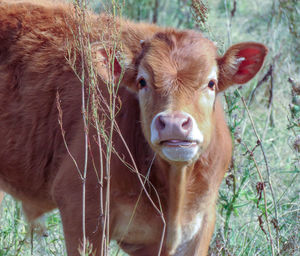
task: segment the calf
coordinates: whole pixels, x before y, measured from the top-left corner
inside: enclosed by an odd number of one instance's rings
[[[252,79],[262,66],[267,50],[264,45],[252,42],[236,44],[229,48],[224,56],[218,56],[216,46],[198,32],[161,28],[153,25],[137,24],[120,19],[115,24],[121,31],[121,51],[124,61],[113,60],[114,66],[113,79],[121,84],[118,94],[122,106],[116,116],[116,131],[113,137],[114,152],[111,157],[108,181],[99,182],[101,159],[106,159],[99,154],[99,142],[94,141],[98,130],[89,125],[89,156],[85,156],[86,134],[82,114],[82,84],[67,59],[70,46],[75,45],[76,19],[72,7],[65,4],[55,4],[44,2],[0,1],[0,188],[22,202],[27,219],[31,222],[46,212],[58,207],[62,219],[68,255],[78,255],[82,247],[84,226],[86,237],[96,255],[100,254],[102,243],[102,224],[105,217],[101,215],[101,191],[110,191],[102,197],[109,198],[109,239],[115,239],[125,251],[131,255],[151,256],[156,255],[206,255],[214,228],[215,218],[215,205],[219,186],[231,159],[231,137],[225,122],[223,111],[218,95],[231,85],[245,83]],[[98,17],[91,14],[87,19],[90,26],[88,37],[92,44],[93,62],[100,78],[97,87],[108,101],[107,80],[111,75],[107,51],[99,39],[104,32],[106,41],[112,36],[103,29],[111,26],[111,19],[106,15]],[[78,52],[74,61],[77,71],[85,63]],[[82,189],[82,173],[86,165],[85,194]],[[135,165],[138,175],[128,166]],[[140,177],[149,177],[147,182]],[[102,144],[107,143],[102,137]]]

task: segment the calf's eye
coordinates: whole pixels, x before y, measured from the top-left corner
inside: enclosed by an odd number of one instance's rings
[[[145,79],[144,78],[140,78],[138,81],[138,85],[139,89],[143,89],[143,88],[147,87],[147,83]]]
[[[210,80],[208,83],[208,88],[212,90],[214,90],[216,85],[216,82],[214,80]]]

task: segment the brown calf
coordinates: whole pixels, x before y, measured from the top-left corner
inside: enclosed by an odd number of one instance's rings
[[[125,72],[119,94],[122,106],[116,117],[117,123],[141,175],[147,175],[151,160],[155,157],[149,177],[152,186],[146,186],[148,193],[141,193],[142,187],[137,175],[129,170],[124,161],[132,164],[132,160],[120,136],[116,133],[113,144],[117,154],[113,154],[110,169],[110,239],[116,239],[122,248],[131,255],[149,256],[158,255],[206,255],[214,228],[215,218],[215,205],[219,186],[231,159],[231,139],[225,120],[218,94],[233,84],[242,84],[254,77],[262,65],[267,51],[266,47],[257,43],[243,43],[232,46],[223,57],[218,56],[216,46],[198,32],[159,28],[153,25],[137,24],[126,21],[118,21],[122,34],[122,50],[125,57]],[[0,188],[22,202],[25,214],[30,222],[53,208],[59,208],[63,225],[68,255],[78,255],[82,242],[82,181],[64,143],[58,120],[56,97],[58,92],[63,117],[62,123],[68,148],[82,172],[85,162],[85,136],[81,109],[82,99],[81,84],[66,59],[68,48],[73,41],[76,23],[71,6],[60,4],[37,4],[0,0]],[[100,253],[102,232],[100,210],[100,187],[95,170],[99,169],[100,154],[95,140],[90,139],[90,155],[87,164],[85,226],[87,238],[95,253]],[[101,43],[97,42],[103,27],[110,26],[110,19],[104,16],[98,17],[91,15],[88,22],[91,26],[90,35],[97,71],[102,78],[108,78],[107,59]],[[163,237],[164,223],[153,203],[157,206],[159,197],[166,225],[166,233]],[[115,60],[115,80],[120,79],[120,64]],[[106,84],[100,81],[98,86],[106,96]],[[89,136],[94,139],[96,132],[91,126]]]

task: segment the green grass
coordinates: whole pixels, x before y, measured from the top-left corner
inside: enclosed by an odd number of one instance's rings
[[[10,196],[6,195],[0,208],[0,256],[61,256],[66,255],[62,225],[58,210],[55,210],[45,215],[45,222],[47,229],[47,236],[42,236],[35,233],[32,235],[29,229],[29,225],[25,220],[21,208],[21,203],[17,202]],[[115,242],[111,242],[110,255],[117,255],[118,246]],[[118,254],[120,256],[125,256],[126,254],[121,251]]]
[[[35,255],[65,255],[65,249],[62,229],[60,217],[57,210],[56,210],[51,213],[47,214],[45,219],[47,228],[47,237],[40,236],[34,233],[32,238],[28,223],[24,218],[21,208],[21,203],[15,201],[7,194],[1,206],[0,231],[0,256],[15,256],[20,255],[24,256]]]

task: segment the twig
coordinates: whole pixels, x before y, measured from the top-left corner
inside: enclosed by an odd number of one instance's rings
[[[273,80],[274,80],[273,77],[273,73],[272,71],[270,77],[270,82],[269,97],[268,104],[268,108],[272,108],[271,107],[273,100],[273,87],[274,89]]]
[[[84,34],[87,25],[86,22],[85,10],[87,5],[85,0],[78,0],[74,5],[75,9],[75,13],[78,24],[77,28],[78,36],[79,49],[81,60],[81,79],[82,107],[81,105],[82,111],[82,115],[84,127],[85,138],[84,155],[84,164],[82,184],[82,230],[83,236],[82,247],[82,254],[85,255],[87,250],[86,227],[86,181],[87,175],[88,153],[88,125],[89,121],[88,116],[88,103],[86,106],[85,97],[85,84],[86,79],[85,74],[86,70],[85,69],[86,47],[86,42],[84,41],[86,38]]]
[[[276,66],[276,61],[280,58],[281,54],[281,51],[278,54],[273,57],[270,65],[268,70],[261,80],[260,80],[252,91],[249,97],[248,103],[248,107],[250,105],[252,101],[257,89],[265,82],[267,81],[270,76],[271,76],[271,80],[273,75],[275,64]],[[281,50],[281,48],[279,49]],[[273,81],[272,82],[273,84]]]
[[[71,158],[81,179],[83,179],[82,173],[81,172],[79,168],[76,160],[70,151],[68,145],[66,141],[65,135],[65,131],[63,127],[63,115],[60,103],[59,93],[57,91],[56,96],[56,104],[59,114],[58,122],[60,126],[61,131],[64,144],[68,154]]]
[[[160,198],[156,189],[154,187],[154,190],[156,194],[158,200],[159,208],[156,205],[152,199],[150,195],[145,187],[143,182],[141,178],[141,174],[139,172],[133,157],[123,136],[117,124],[115,125],[118,130],[118,133],[128,153],[130,158],[133,163],[135,172],[136,172],[137,176],[142,187],[146,195],[156,211],[157,211],[161,218],[163,223],[163,228],[160,243],[159,251],[158,256],[161,255],[162,248],[166,230],[166,223],[163,212],[161,203]]]
[[[274,126],[274,123],[272,115],[272,111],[273,95],[273,87],[274,89],[273,80],[274,82],[273,75],[273,68],[272,71],[270,75],[270,85],[269,94],[268,107],[268,111],[267,120],[266,120],[264,129],[262,137],[262,141],[264,141],[266,134],[268,125],[271,119],[271,126]]]
[[[144,191],[143,187],[140,192],[137,200],[134,206],[134,208],[130,217],[130,219],[124,231],[122,236],[121,237],[120,241],[118,241],[118,246],[119,244],[119,247],[122,242],[129,229],[129,227],[131,224],[133,220],[135,214],[143,192]],[[156,157],[156,155],[155,153],[150,164],[145,178],[144,181],[143,185],[145,186],[145,185],[148,180],[149,183],[149,178],[152,166],[153,166],[154,161]],[[116,256],[117,256],[120,250],[120,246],[116,254]],[[160,253],[159,254],[160,256]]]
[[[257,89],[265,82],[266,82],[271,75],[272,75],[273,69],[273,65],[272,63],[269,67],[268,71],[265,74],[261,80],[257,83],[255,87],[252,91],[249,97],[248,104],[249,106],[252,102]]]
[[[244,106],[246,110],[251,123],[252,128],[259,143],[263,156],[266,168],[267,175],[267,179],[270,189],[274,206],[275,216],[276,220],[278,220],[277,204],[275,199],[275,195],[274,193],[272,184],[270,176],[270,170],[268,162],[264,149],[263,144],[258,134],[256,129],[251,115],[244,98],[241,94],[239,90],[237,88],[237,91],[242,100]],[[277,249],[279,253],[279,232],[277,228],[276,231],[276,235]],[[272,245],[272,255],[274,255],[274,249]],[[271,237],[271,232],[270,234],[270,239]]]
[[[248,153],[254,163],[258,174],[260,179],[260,184],[262,184],[258,190],[263,191],[264,196],[264,200],[265,214],[268,230],[270,241],[271,246],[272,250],[272,255],[274,255],[273,246],[273,241],[270,227],[268,218],[268,211],[266,195],[265,182],[264,182],[262,174],[259,168],[256,160],[252,152],[245,143],[241,142],[242,145],[246,148]],[[258,218],[260,227],[261,227],[261,229],[267,236],[267,234],[262,225],[263,222],[260,215]],[[260,195],[258,199],[257,206],[258,206],[259,201],[261,196]],[[260,193],[259,191],[258,193]]]
[[[153,17],[152,21],[153,23],[157,23],[158,17],[159,2],[159,0],[155,0],[155,2],[153,10]]]
[[[229,17],[227,4],[227,0],[224,0],[225,10],[226,10],[227,24],[227,31],[228,41],[228,45],[231,45],[232,40],[231,39],[231,21]]]
[[[234,0],[233,5],[233,9],[231,11],[231,20],[234,16],[235,14],[237,7],[236,9],[237,5],[237,1],[235,0]]]

